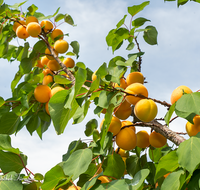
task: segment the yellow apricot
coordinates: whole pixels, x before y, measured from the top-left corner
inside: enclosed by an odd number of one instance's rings
[[[41,57],[41,63],[43,66],[47,65],[47,64],[49,60],[46,56],[42,56],[44,57]]]
[[[57,40],[54,44],[54,49],[59,53],[63,53],[67,52],[67,51],[69,47],[69,45],[67,41],[60,39],[61,40]]]
[[[44,103],[48,102],[51,96],[51,88],[49,86],[45,85],[40,85],[36,87],[34,91],[34,95],[36,100],[39,102]]]
[[[137,141],[137,137],[134,131],[135,130],[133,130],[129,128],[123,128],[116,136],[116,143],[118,146],[119,147],[125,150],[131,150],[135,148],[136,146]]]
[[[148,97],[148,92],[146,88],[143,84],[139,83],[132,83],[134,84],[130,84],[125,90],[125,92],[130,94],[141,95],[145,97]],[[141,97],[136,97],[131,95],[127,95],[126,98],[127,101],[131,104],[135,105],[139,100],[144,99]]]
[[[26,27],[25,27],[22,25],[21,25],[17,27],[16,32],[17,37],[21,39],[25,39],[29,37],[29,35],[27,31],[26,32]]]
[[[114,137],[116,135],[119,133],[119,132],[121,128],[121,122],[117,117],[113,116],[110,123],[108,131],[112,132]],[[100,130],[102,126],[104,121],[106,120],[104,119],[103,119],[100,124]]]
[[[47,48],[46,47],[45,53],[46,57],[50,60],[54,60],[54,58],[49,49]],[[57,55],[58,55],[58,51],[57,53],[54,49],[54,53]],[[53,47],[52,46],[52,48],[53,48]]]
[[[98,180],[102,181],[100,182],[103,183],[108,183],[112,180],[107,179],[109,178],[105,176],[101,176],[97,178],[99,179]]]
[[[53,75],[53,72],[49,69],[48,68],[44,70],[43,71],[44,76],[48,75],[49,74]]]
[[[192,90],[186,86],[182,85],[178,87],[172,92],[171,97],[171,104],[174,104],[177,100],[181,98],[184,93],[188,93],[186,94],[191,93],[192,93]]]
[[[50,115],[49,108],[48,109],[49,100],[45,105],[45,109],[48,115]]]
[[[76,189],[80,190],[81,188],[82,187],[76,186],[77,187],[73,186],[71,186],[66,190],[78,190]]]
[[[164,146],[166,144],[167,140],[164,136],[159,133],[158,133],[154,131],[150,134],[149,139],[149,141],[150,145],[156,148],[160,148]]]
[[[37,67],[38,67],[42,69],[45,67],[41,64],[41,60],[37,60],[36,68]]]
[[[26,18],[26,25],[27,25],[32,22],[34,22],[38,23],[38,19],[34,16],[30,16]]]
[[[31,22],[27,25],[26,29],[28,33],[31,37],[38,37],[38,36],[41,32],[41,28],[40,24],[39,24],[36,22]]]
[[[157,106],[155,102],[153,100],[149,99],[142,99],[140,100],[139,100],[136,104],[134,108],[134,113],[138,119],[144,122],[149,122],[151,121],[156,117],[157,113]]]
[[[132,129],[132,131],[133,129],[135,133],[135,126],[131,126],[129,125],[133,125],[133,123],[127,120],[125,121],[120,122],[122,123],[122,127],[127,126],[129,126],[128,128]]]
[[[47,75],[45,76],[44,77],[42,83],[43,85],[47,85],[52,82],[53,82],[53,77],[51,75]]]
[[[123,88],[124,89],[128,86],[125,79],[124,78],[120,78],[120,85],[119,85],[116,83],[114,83],[114,87],[116,88],[117,87]]]
[[[54,29],[51,34],[52,41],[53,40],[55,40],[55,38],[63,39],[64,36],[62,35],[64,35],[62,31],[63,30],[58,29]]]
[[[129,152],[121,148],[118,148],[114,151],[122,157],[127,157],[125,158],[129,157]]]
[[[16,32],[16,31],[18,27],[18,26],[23,25],[25,26],[26,24],[27,23],[23,20],[19,20],[18,22],[14,22],[13,27],[14,32]]]
[[[133,72],[129,74],[126,79],[127,85],[129,85],[133,83],[139,83],[143,84],[144,82],[144,77],[142,73],[140,72]]]
[[[60,86],[55,86],[57,87],[52,88],[51,93],[51,97],[56,94],[56,93],[60,91],[65,90],[64,88]]]
[[[92,81],[96,80],[97,76],[96,74],[97,70],[93,72],[92,77]]]
[[[41,21],[40,25],[44,31],[46,33],[52,30],[53,29],[53,25],[52,22],[51,22],[47,20],[42,20],[44,21]]]
[[[136,146],[137,146],[141,148],[145,148],[149,146],[150,145],[149,140],[149,135],[147,131],[143,130],[139,131],[136,135],[137,135],[137,142]]]
[[[61,68],[58,62],[54,59],[55,60],[49,60],[47,64],[47,66],[50,70],[55,71],[57,71]]]
[[[200,115],[196,115],[193,119],[193,123],[195,124],[193,124],[188,121],[186,124],[186,129],[187,133],[191,138],[191,136],[195,136],[199,131],[200,133]]]
[[[63,65],[64,63],[66,67],[73,68],[75,66],[75,62],[72,58],[68,57],[69,58],[65,58],[63,61]]]

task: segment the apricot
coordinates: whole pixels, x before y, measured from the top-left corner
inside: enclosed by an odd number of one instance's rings
[[[145,97],[148,97],[148,92],[146,88],[143,84],[139,83],[132,83],[134,84],[130,84],[125,90],[125,92],[130,94],[141,95]],[[143,99],[142,97],[138,97],[130,95],[127,95],[126,98],[127,101],[131,104],[135,105],[139,100]]]
[[[17,37],[21,39],[25,39],[29,37],[29,35],[27,31],[26,32],[26,27],[22,25],[21,25],[17,27],[16,32]]]
[[[97,76],[96,74],[97,70],[93,72],[92,77],[92,81],[96,80]]]
[[[132,131],[133,129],[135,133],[135,126],[131,126],[128,125],[132,125],[134,124],[130,121],[127,120],[125,121],[120,122],[122,123],[122,127],[127,126],[129,126],[128,128],[132,129]]]
[[[137,141],[137,137],[134,131],[135,130],[133,130],[129,128],[123,128],[116,136],[116,143],[118,146],[119,147],[125,150],[131,150],[135,148],[136,146]]]
[[[103,183],[108,183],[112,180],[107,179],[109,178],[105,176],[101,176],[97,178],[99,179],[98,180],[102,181],[100,182]]]
[[[48,115],[50,115],[49,108],[48,109],[49,100],[45,105],[45,109]]]
[[[116,135],[119,133],[119,132],[121,128],[121,122],[117,117],[113,116],[110,123],[108,131],[112,132],[114,137]],[[104,121],[106,120],[104,119],[103,119],[100,124],[100,130],[102,126]]]
[[[64,63],[66,67],[73,68],[75,66],[75,62],[72,58],[68,57],[69,58],[65,58],[63,61],[63,65]]]
[[[43,85],[47,85],[52,82],[53,82],[53,77],[51,75],[47,75],[45,76],[44,77],[42,83]]]
[[[49,49],[47,48],[46,47],[45,53],[46,57],[50,60],[54,60],[54,58]],[[58,55],[58,51],[57,53],[54,49],[54,53],[57,55]],[[52,46],[52,48],[53,48],[53,47]]]
[[[164,136],[159,133],[158,133],[154,131],[150,134],[149,139],[149,141],[150,145],[156,148],[160,148],[164,146],[166,144],[167,140]]]
[[[149,140],[149,135],[147,131],[143,130],[139,131],[136,135],[137,135],[137,142],[136,146],[137,146],[141,148],[145,148],[149,146],[150,145]]]
[[[62,31],[63,30],[58,29],[54,29],[51,34],[51,37],[53,41],[57,38],[62,39],[63,39],[64,35]]]
[[[19,20],[18,22],[14,22],[13,26],[13,30],[15,33],[18,27],[19,26],[24,25],[25,27],[26,23],[24,20]]]
[[[52,96],[58,92],[66,89],[60,86],[55,86],[57,87],[52,88],[51,92],[51,96]]]
[[[63,53],[67,52],[67,51],[69,47],[69,45],[67,41],[60,39],[61,40],[57,40],[54,44],[54,49],[59,53]]]
[[[127,85],[129,85],[135,83],[139,83],[143,84],[144,82],[144,77],[142,73],[140,72],[133,72],[129,74],[126,79]]]
[[[26,18],[26,25],[27,25],[32,22],[34,22],[38,23],[38,19],[34,16],[30,16]]]
[[[119,87],[124,89],[128,86],[126,80],[124,78],[120,78],[120,85],[119,85],[116,83],[115,82],[113,86],[116,87],[114,88]]]
[[[37,67],[38,67],[42,69],[45,67],[41,64],[41,60],[37,60],[36,68]]]
[[[49,74],[53,75],[53,73],[50,69],[46,68],[48,69],[44,69],[43,72],[44,76],[48,75]]]
[[[58,62],[54,59],[55,60],[49,60],[47,64],[47,66],[50,70],[55,71],[57,71],[61,68]]]
[[[186,86],[182,85],[178,87],[172,92],[171,97],[171,104],[174,104],[177,100],[181,98],[184,93],[188,93],[186,94],[191,93],[192,93],[192,90]]]
[[[53,29],[53,25],[52,22],[51,22],[47,20],[42,20],[44,21],[41,21],[40,25],[44,31],[46,33],[52,30]]]
[[[70,188],[69,186],[67,190],[78,190],[76,189],[80,190],[82,188],[78,186],[74,187],[76,186],[70,186]]]
[[[49,86],[45,85],[40,85],[36,87],[34,91],[34,95],[36,100],[39,102],[44,103],[48,102],[51,96],[51,88]]]
[[[187,133],[191,138],[191,136],[195,136],[199,131],[200,133],[200,115],[196,115],[193,119],[193,123],[195,124],[193,124],[188,121],[186,124],[186,129]]]
[[[26,29],[28,33],[31,37],[38,37],[38,36],[41,32],[41,28],[40,24],[39,24],[36,22],[31,22],[27,25]]]
[[[49,60],[46,56],[42,56],[44,57],[41,57],[41,63],[43,66],[47,65],[47,64]]]
[[[153,100],[149,99],[142,99],[140,100],[139,100],[136,104],[134,108],[134,113],[138,119],[144,122],[149,122],[151,121],[156,117],[157,113],[157,106],[155,102]]]
[[[118,148],[114,151],[122,157],[127,157],[125,158],[129,157],[129,152],[121,148]],[[118,149],[119,149],[119,150],[118,151]]]

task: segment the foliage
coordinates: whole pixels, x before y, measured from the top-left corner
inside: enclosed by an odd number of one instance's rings
[[[181,190],[186,189],[199,189],[199,179],[200,149],[198,145],[200,138],[200,133],[186,140],[181,136],[172,131],[167,127],[175,118],[171,118],[174,113],[192,123],[195,115],[199,115],[200,91],[189,94],[183,94],[181,98],[172,105],[165,102],[135,93],[131,94],[121,86],[121,82],[129,73],[141,72],[143,54],[138,41],[138,34],[142,32],[144,41],[150,45],[156,45],[158,33],[157,28],[149,24],[150,20],[143,17],[134,17],[149,5],[150,0],[128,8],[128,13],[116,24],[116,28],[110,30],[106,38],[107,45],[111,48],[113,53],[126,45],[127,57],[116,56],[107,63],[103,63],[94,73],[83,62],[77,62],[73,68],[66,67],[63,61],[65,57],[79,58],[79,43],[75,40],[69,43],[70,49],[62,55],[56,54],[53,44],[69,34],[58,35],[55,40],[51,38],[52,31],[64,22],[74,27],[75,25],[71,15],[59,13],[59,7],[54,14],[47,16],[37,11],[38,7],[34,5],[29,6],[26,13],[19,9],[26,1],[11,6],[0,0],[0,18],[1,22],[0,43],[0,57],[10,62],[19,61],[19,69],[16,73],[11,84],[12,97],[8,99],[0,98],[0,164],[1,172],[0,189],[32,189],[36,190],[66,189],[77,181],[77,185],[85,189],[120,189],[163,189]],[[51,168],[44,176],[38,172],[34,174],[26,167],[28,157],[22,153],[19,149],[12,146],[10,135],[17,134],[25,126],[31,136],[35,131],[41,139],[43,134],[52,123],[58,136],[63,133],[68,123],[72,121],[76,124],[82,122],[90,108],[90,103],[95,105],[94,114],[105,114],[104,121],[101,125],[101,131],[98,130],[98,123],[96,119],[92,119],[86,123],[85,135],[93,139],[89,143],[79,140],[71,142],[61,162]],[[150,127],[178,146],[170,147],[167,143],[163,146],[154,148],[151,144],[144,148],[134,146],[135,148],[125,150],[127,157],[120,154],[120,147],[114,150],[116,138],[110,128],[113,121],[113,116],[124,102],[127,96],[150,99],[159,104],[169,108],[164,118],[165,124],[160,124],[156,118],[149,122],[144,122],[137,119],[133,110],[131,114],[133,123],[122,126],[117,133],[128,128],[135,134],[134,127],[141,126]],[[30,16],[37,18],[39,23],[45,20],[54,20],[52,28],[47,29],[48,23],[41,27],[41,31],[35,38],[35,43],[32,48],[28,38],[24,40],[24,46],[12,45],[12,40],[19,37],[13,27],[14,23],[23,26],[20,22],[25,21]],[[42,103],[36,99],[36,87],[42,84],[45,76],[44,72],[50,65],[42,63],[42,59],[45,55],[49,56],[59,64],[59,69],[50,71],[47,75],[53,78],[47,85],[51,90],[48,101]],[[178,6],[185,4],[189,0],[177,0]],[[59,86],[61,90],[53,95],[53,88]],[[103,175],[109,181],[105,183],[100,180]],[[126,20],[130,16],[130,28],[126,24]],[[134,104],[127,107],[134,110]]]

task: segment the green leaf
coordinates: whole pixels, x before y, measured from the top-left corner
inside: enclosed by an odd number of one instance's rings
[[[124,162],[119,154],[116,154],[115,152],[112,154],[107,156],[107,157],[104,161],[102,166],[104,171],[104,175],[111,176],[115,178],[119,179],[124,175],[125,167]]]
[[[78,59],[79,55],[80,46],[79,43],[77,41],[73,41],[69,44],[71,45],[73,49],[73,54],[74,52],[77,57]]]
[[[130,189],[135,190],[136,190],[140,188],[140,185],[141,187],[143,183],[146,178],[149,174],[150,173],[149,169],[142,169],[136,173],[134,177],[131,181],[131,184],[129,184],[133,186],[131,186],[132,188]]]
[[[71,16],[67,14],[66,14],[64,18],[64,21],[69,24],[73,26],[75,26],[74,23],[74,22]]]
[[[126,50],[130,50],[129,51],[133,49],[135,46],[136,45],[132,42],[130,42],[126,49]]]
[[[158,33],[155,27],[153,26],[147,26],[145,29],[148,31],[144,31],[144,33],[143,37],[146,42],[150,45],[156,45],[157,43],[157,37]]]
[[[172,115],[175,109],[175,105],[174,103],[171,107],[170,105],[170,108],[168,112],[166,114],[164,118],[165,121],[168,126],[169,126],[169,123]]]
[[[39,181],[44,179],[44,176],[40,173],[35,173],[34,175],[34,179],[36,180],[40,180]]]
[[[93,133],[94,129],[97,129],[98,125],[98,123],[96,119],[91,119],[91,120],[87,122],[85,131],[84,132],[87,137],[91,136]]]
[[[147,1],[143,2],[143,3],[139,5],[135,5],[131,7],[128,7],[128,13],[132,15],[130,16],[133,16],[140,12],[141,11],[148,5],[149,5],[150,1]]]
[[[174,172],[168,175],[166,179],[164,181],[161,187],[162,190],[169,190],[169,186],[170,188],[170,190],[176,190],[180,189],[180,184],[181,186],[180,182],[180,178],[182,174],[183,176],[184,172],[183,170],[179,170],[179,171]]]
[[[34,14],[38,9],[38,7],[33,4],[32,5],[27,8],[27,9],[31,15],[35,15]]]
[[[156,148],[150,147],[149,150],[149,155],[150,159],[154,162],[158,162],[162,156],[162,152],[160,151],[164,148]]]
[[[6,173],[11,171],[15,171],[16,173],[20,173],[23,168],[27,165],[27,157],[25,155],[21,154],[20,155],[20,156],[14,153],[10,152],[5,152],[1,150],[0,151],[0,167],[3,173]],[[23,160],[23,164],[22,162]]]
[[[130,176],[134,177],[136,173],[140,170],[140,165],[138,156],[134,155],[132,155],[126,159],[126,166],[127,172]]]
[[[173,151],[169,153],[162,157],[159,161],[158,166],[157,164],[156,170],[155,181],[166,174],[170,172],[173,172],[174,171],[179,167],[177,153],[176,155],[176,151]]]
[[[32,65],[33,61],[32,63],[33,60],[29,58],[25,58],[23,59],[22,59],[20,64],[22,72],[25,74],[30,73],[30,72],[32,68]]]
[[[71,82],[71,81],[64,77],[65,76],[59,75],[55,75],[54,78],[54,82],[60,84],[70,84]]]
[[[198,133],[197,136],[191,137],[187,140],[181,143],[178,148],[177,151],[179,165],[190,172],[191,175],[199,164],[200,162],[200,149],[199,145],[200,141],[200,133]]]
[[[120,20],[116,26],[117,26],[117,29],[123,25],[127,16],[128,15],[124,15],[124,17]]]
[[[6,134],[10,135],[14,133],[17,128],[18,125],[20,121],[20,117],[19,117],[13,112],[10,112],[3,114],[1,118],[0,119],[0,134]]]
[[[12,82],[11,83],[11,88],[12,92],[13,92],[16,86],[20,80],[22,78],[23,74],[20,69],[15,75],[15,76]]]
[[[15,9],[17,9],[29,0],[25,0],[27,1],[24,1],[20,3],[16,3],[13,5],[8,7]]]
[[[87,78],[87,71],[85,69],[79,68],[76,74],[75,79],[75,95],[79,95],[78,94],[82,86],[85,82]]]
[[[92,152],[89,148],[85,149],[78,150],[72,153],[69,158],[66,162],[64,162],[63,166],[63,170],[65,174],[65,175],[72,176],[72,180],[74,180],[78,178],[80,174],[84,173],[88,168],[90,163],[91,163],[92,159]]]
[[[32,116],[26,125],[26,127],[30,134],[32,135],[33,132],[39,127],[41,123],[41,119],[40,118],[38,115],[32,115]]]
[[[55,18],[55,22],[57,22],[63,19],[64,19],[65,15],[60,13],[61,14],[58,14]]]
[[[0,107],[3,106],[5,102],[3,98],[1,96],[0,98]]]
[[[58,7],[56,11],[53,15],[54,18],[58,13],[60,9],[60,7]]]
[[[193,92],[195,93],[185,94],[176,102],[175,109],[175,113],[180,117],[182,117],[186,119],[192,123],[193,123],[193,118],[195,114],[199,115],[200,113],[200,92]]]
[[[11,145],[11,139],[9,135],[5,134],[0,134],[0,150],[3,150],[18,154],[20,154],[20,152],[18,148],[13,148]]]
[[[187,0],[178,0],[178,7],[181,5],[183,5],[187,3],[189,1]]]
[[[198,190],[200,186],[199,187],[200,179],[200,170],[198,169],[196,170],[195,170],[190,180],[189,181],[188,185],[187,186],[189,190]]]
[[[65,179],[66,179],[66,177],[61,166],[59,165],[57,165],[55,166],[45,174],[44,179],[44,181],[41,187],[42,187],[43,190],[47,190],[52,189],[57,185],[60,180]]]
[[[142,17],[140,17],[132,21],[132,26],[138,27],[142,26],[145,22],[149,21],[151,21],[147,19]]]

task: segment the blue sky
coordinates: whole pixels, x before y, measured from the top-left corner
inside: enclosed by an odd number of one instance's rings
[[[140,47],[145,53],[142,64],[142,71],[148,82],[146,85],[148,89],[150,97],[164,101],[170,102],[170,95],[175,88],[181,85],[185,85],[196,91],[200,89],[199,83],[200,55],[198,52],[200,39],[199,33],[200,27],[199,22],[200,14],[199,10],[200,4],[191,2],[177,9],[176,2],[167,2],[165,3],[161,0],[151,0],[149,5],[140,13],[135,17],[144,17],[152,21],[147,24],[157,27],[158,33],[158,45],[152,46],[145,43],[142,37],[142,32],[139,36]],[[55,1],[49,0],[30,0],[22,6],[23,11],[32,4],[38,5],[39,11],[47,15],[53,14],[58,7],[60,7],[60,13],[68,13],[73,17],[76,27],[64,24],[59,27],[65,32],[69,33],[69,37],[65,37],[67,41],[77,40],[80,44],[80,56],[78,60],[83,62],[94,71],[104,62],[108,63],[110,59],[115,56],[120,55],[127,59],[128,51],[122,50],[117,50],[113,56],[111,49],[107,48],[105,38],[109,31],[114,28],[118,22],[127,12],[127,7],[142,3],[144,1],[138,0],[103,0],[99,1],[95,0],[59,0]],[[28,155],[28,168],[33,172],[45,173],[55,165],[62,160],[62,155],[66,153],[69,143],[80,138],[85,139],[84,131],[86,122],[92,118],[93,111],[91,108],[86,119],[80,124],[76,125],[68,124],[64,134],[57,136],[52,125],[48,131],[44,133],[42,142],[35,133],[31,136],[25,129],[19,132],[16,137],[12,136],[12,143],[14,147],[18,147],[24,154]],[[0,68],[2,72],[0,76],[1,84],[1,96],[6,99],[11,96],[10,85],[18,68],[19,62],[9,63],[1,60]],[[185,132],[185,125],[186,121],[182,119],[177,119],[171,124],[170,128],[176,131],[181,131]],[[158,118],[163,117],[167,110],[159,105]],[[6,0],[7,5],[22,2],[20,1]],[[95,117],[100,122],[102,118]]]

